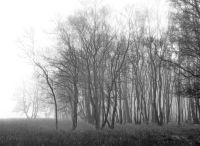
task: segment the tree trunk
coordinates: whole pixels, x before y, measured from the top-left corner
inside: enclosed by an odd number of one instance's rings
[[[77,84],[78,83],[74,82],[74,93],[73,106],[74,110],[73,108],[73,124],[72,129],[75,130],[77,126],[77,113],[78,99],[78,91]]]

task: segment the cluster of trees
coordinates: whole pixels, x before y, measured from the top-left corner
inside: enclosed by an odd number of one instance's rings
[[[182,102],[181,104],[180,99],[182,97],[190,98],[188,100],[187,112],[188,110],[188,121],[192,121],[195,123],[199,123],[200,111],[199,98],[200,98],[199,94],[200,88],[199,84],[200,74],[199,70],[200,64],[199,65],[200,42],[200,0],[180,0],[178,1],[172,1],[175,8],[177,12],[174,15],[173,20],[174,24],[172,27],[173,32],[172,39],[174,39],[173,44],[176,43],[177,47],[176,46],[177,61],[172,63],[177,69],[177,87],[176,94],[178,98],[178,107],[182,106]],[[181,117],[181,113],[178,117],[178,122],[180,125]],[[184,106],[181,108],[185,108]]]
[[[35,56],[31,58],[41,79],[40,82],[45,89],[49,103],[53,103],[55,111],[56,127],[59,119],[70,115],[73,123],[72,127],[74,130],[77,126],[78,117],[94,125],[98,129],[103,128],[107,126],[112,129],[116,123],[122,124],[129,123],[133,123],[137,124],[153,122],[160,125],[173,121],[182,122],[190,122],[199,123],[200,117],[199,93],[200,87],[199,79],[200,75],[199,69],[200,65],[199,59],[200,55],[200,0],[180,0],[178,1],[171,1],[175,10],[169,20],[169,24],[166,30],[161,26],[158,17],[152,25],[150,15],[131,9],[120,24],[113,24],[112,19],[107,9],[94,7],[79,12],[67,18],[67,20],[58,22],[56,34],[57,40],[55,55],[43,57],[45,61],[39,61]]]

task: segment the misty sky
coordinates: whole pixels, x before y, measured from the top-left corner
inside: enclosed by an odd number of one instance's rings
[[[51,30],[53,30],[55,20],[59,17],[63,17],[67,16],[71,14],[78,9],[88,4],[91,0],[0,0],[0,68],[1,66],[0,75],[0,118],[20,117],[21,116],[13,111],[16,103],[14,94],[22,82],[28,80],[31,76],[31,67],[25,60],[21,54],[21,52],[19,40],[27,29],[33,28],[36,34],[38,41],[42,44],[40,47],[44,47],[48,41],[44,40],[49,38],[48,36]],[[160,3],[160,13],[166,13],[166,3],[163,2],[166,0],[105,0],[103,3],[107,4],[114,11],[121,11],[128,5],[133,4],[139,8],[146,6],[154,9],[156,5],[156,1]]]

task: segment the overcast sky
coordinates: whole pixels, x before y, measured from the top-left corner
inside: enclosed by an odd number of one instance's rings
[[[71,14],[78,9],[83,7],[83,5],[87,5],[91,0],[0,0],[0,118],[6,118],[19,117],[20,115],[13,112],[16,102],[14,96],[13,96],[19,86],[23,80],[30,78],[31,74],[31,67],[24,60],[20,54],[21,52],[19,45],[19,38],[23,35],[24,31],[30,28],[34,29],[38,37],[41,42],[45,42],[45,38],[49,38],[47,33],[53,29],[54,23],[55,18],[62,16],[62,17],[67,16]],[[136,7],[141,8],[145,6],[155,9],[156,2],[159,2],[161,8],[158,12],[165,14],[167,9],[166,5],[165,0],[106,0],[102,2],[108,5],[114,10],[120,12],[128,5],[134,4]]]

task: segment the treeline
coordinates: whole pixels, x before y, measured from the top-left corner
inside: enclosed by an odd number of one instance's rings
[[[43,90],[47,91],[45,95],[54,104],[56,120],[70,115],[73,123],[73,129],[77,128],[77,120],[80,118],[94,125],[98,129],[106,127],[114,128],[116,123],[120,124],[131,123],[139,124],[152,122],[161,125],[171,122],[176,122],[180,125],[182,122],[199,123],[200,117],[199,91],[200,87],[199,81],[200,75],[199,69],[200,45],[200,0],[180,0],[178,1],[171,1],[170,5],[173,9],[165,26],[161,25],[160,19],[154,17],[152,21],[151,14],[139,12],[130,8],[126,15],[120,23],[113,24],[114,21],[109,12],[105,7],[92,7],[81,11],[69,17],[64,21],[59,21],[57,27],[56,32],[57,42],[55,55],[43,57],[46,63],[40,62],[36,55],[31,58],[37,68],[39,74],[40,82]]]

